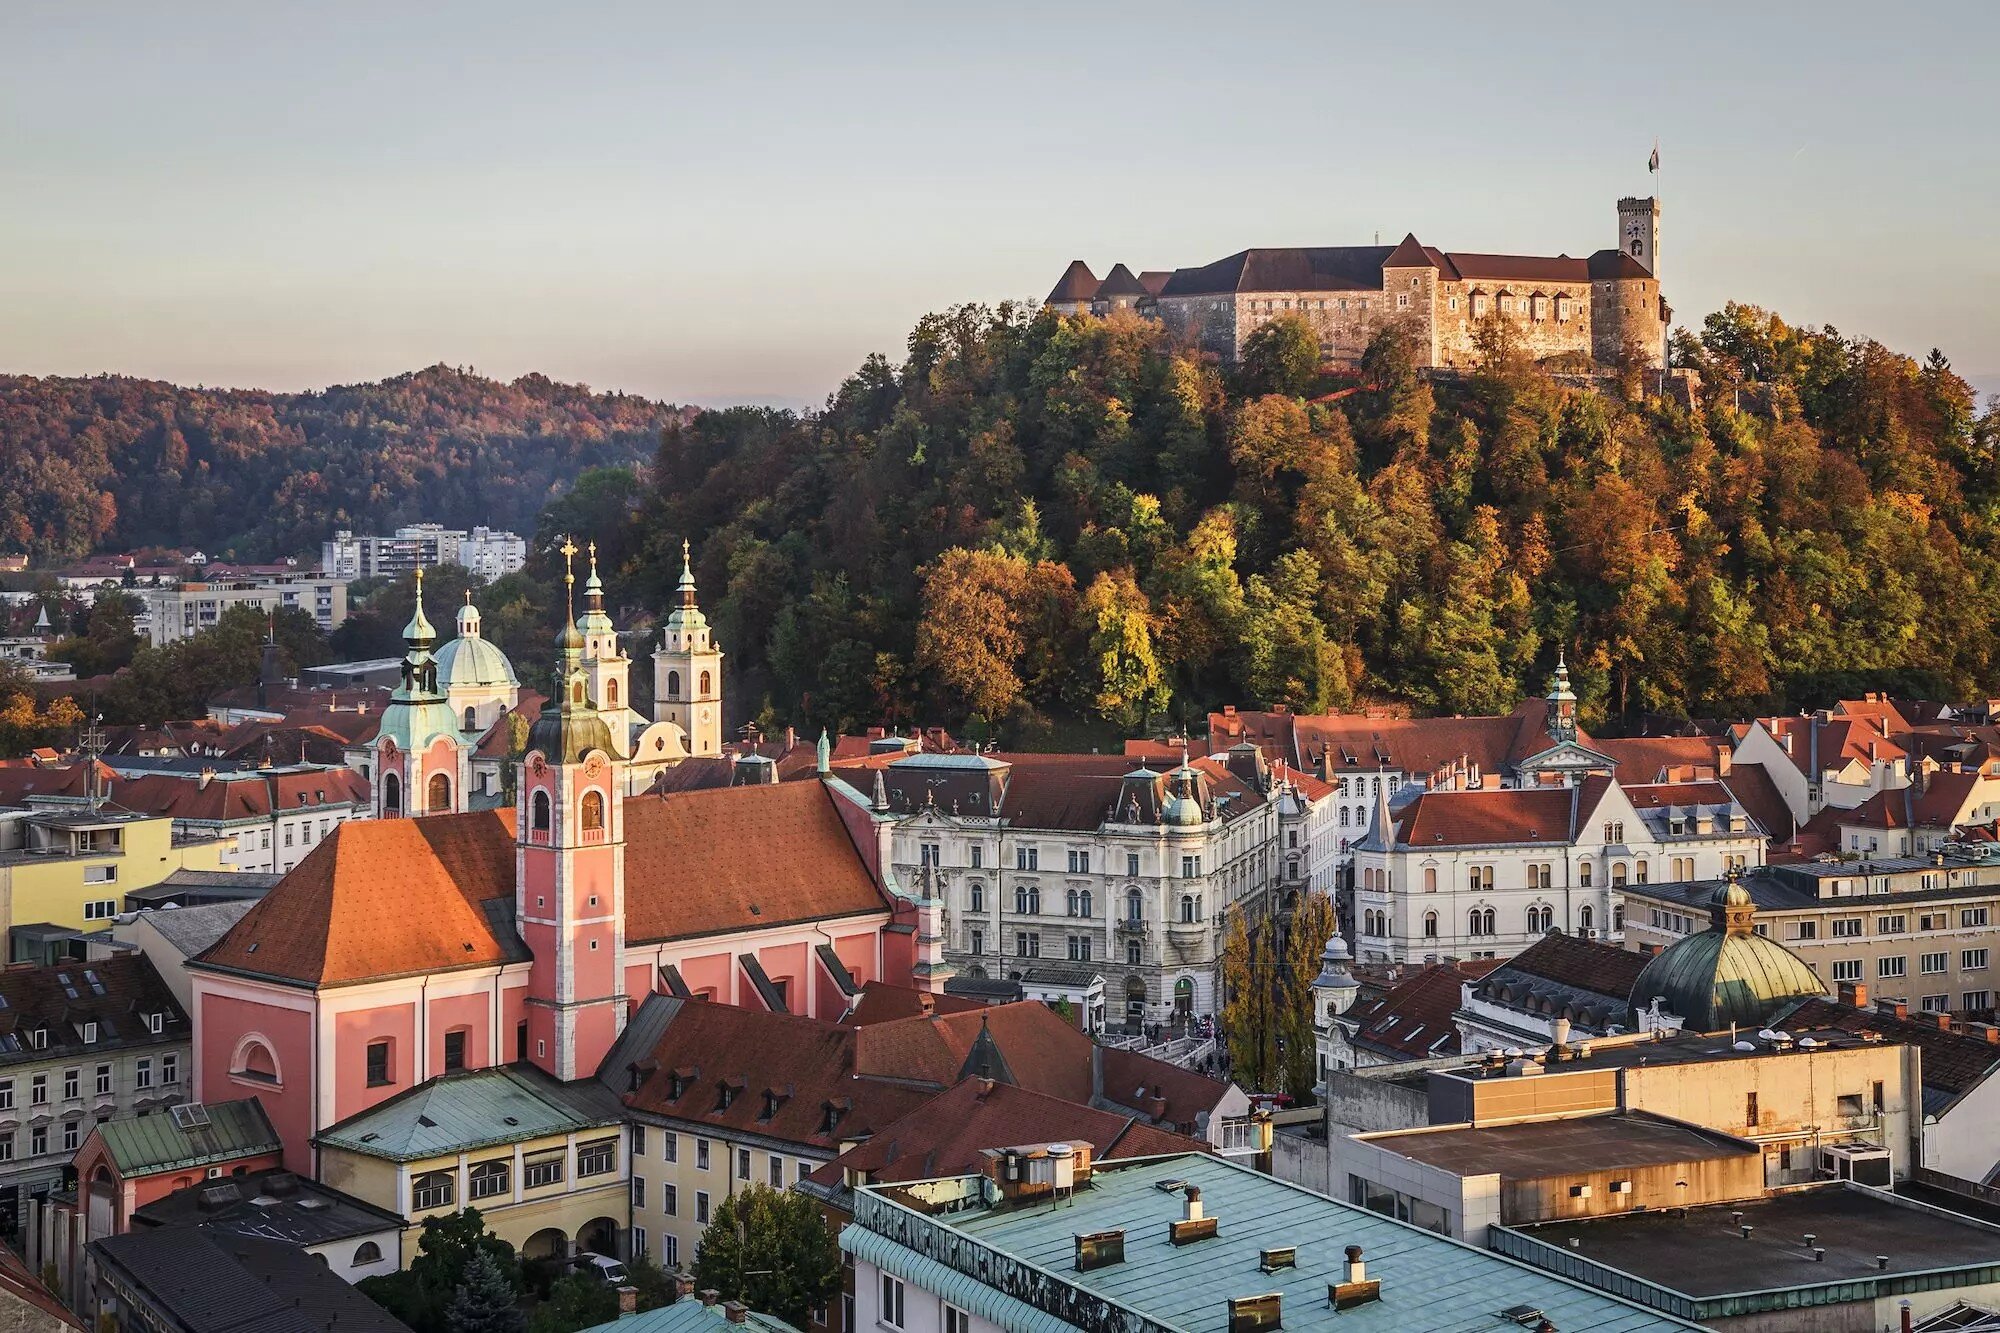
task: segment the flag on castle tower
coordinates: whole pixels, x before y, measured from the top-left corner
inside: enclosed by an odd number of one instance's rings
[[[1657,140],[1649,157],[1649,173],[1657,173],[1660,168],[1660,154]]]

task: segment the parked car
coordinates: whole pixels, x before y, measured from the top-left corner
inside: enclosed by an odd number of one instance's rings
[[[629,1282],[629,1274],[622,1262],[608,1256],[591,1252],[582,1252],[571,1261],[578,1271],[590,1274],[607,1285],[622,1286]]]

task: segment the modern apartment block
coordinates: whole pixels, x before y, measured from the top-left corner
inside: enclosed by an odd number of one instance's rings
[[[455,563],[469,569],[488,582],[524,567],[527,541],[515,533],[477,526],[469,530],[449,529],[435,522],[403,526],[386,536],[358,535],[343,528],[322,545],[322,568],[328,575],[345,579],[396,577],[416,569]]]

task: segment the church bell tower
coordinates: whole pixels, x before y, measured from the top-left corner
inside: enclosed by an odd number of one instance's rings
[[[683,541],[683,569],[678,588],[678,603],[666,618],[661,646],[654,654],[654,720],[675,723],[684,731],[689,756],[712,756],[720,754],[722,731],[722,652],[713,640],[709,624],[697,605],[689,542]]]

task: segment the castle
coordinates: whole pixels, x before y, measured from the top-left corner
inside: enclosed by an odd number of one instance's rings
[[[1107,315],[1123,309],[1160,321],[1187,343],[1225,360],[1235,360],[1253,330],[1282,314],[1300,314],[1318,334],[1324,360],[1352,367],[1381,327],[1399,321],[1415,331],[1421,366],[1460,369],[1476,364],[1475,328],[1490,316],[1513,323],[1527,352],[1538,359],[1576,356],[1606,367],[1627,361],[1654,368],[1663,366],[1671,312],[1661,294],[1656,262],[1661,208],[1655,197],[1618,200],[1619,245],[1580,258],[1448,252],[1423,244],[1411,233],[1395,246],[1253,248],[1200,267],[1135,274],[1120,262],[1100,281],[1081,259],[1072,262],[1045,302],[1060,313]]]

